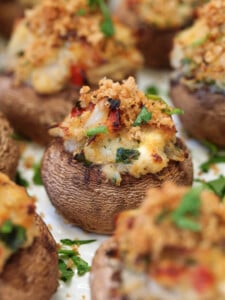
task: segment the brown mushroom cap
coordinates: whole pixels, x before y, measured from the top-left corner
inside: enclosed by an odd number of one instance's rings
[[[117,255],[117,245],[114,239],[110,238],[103,243],[96,252],[92,264],[91,272],[90,277],[91,299],[94,300],[121,300],[121,296],[119,294],[119,285],[120,281],[119,268],[119,261]]]
[[[177,143],[185,151],[186,159],[182,162],[170,161],[167,167],[157,174],[150,174],[137,178],[130,175],[123,175],[121,186],[116,186],[111,183],[106,181],[102,174],[100,166],[87,167],[82,163],[76,163],[73,159],[72,155],[64,151],[62,140],[56,139],[50,144],[45,153],[43,158],[41,171],[43,182],[52,203],[65,218],[72,223],[88,231],[93,232],[108,234],[112,233],[114,226],[114,220],[118,213],[124,210],[138,207],[142,201],[148,188],[160,186],[165,181],[169,181],[185,185],[192,185],[193,171],[191,157],[189,152],[181,140],[178,139]]]
[[[36,216],[36,224],[40,232],[40,234],[34,241],[31,247],[21,250],[12,256],[4,267],[3,271],[0,275],[0,299],[3,300],[49,300],[53,293],[56,291],[58,283],[58,258],[56,250],[56,244],[48,229],[39,216]]]
[[[66,115],[70,112],[73,106],[78,101],[78,89],[71,86],[59,93],[47,96],[37,94],[31,87],[25,85],[13,86],[12,76],[0,76],[0,106],[1,110],[6,116],[17,132],[39,143],[44,144],[48,143],[51,138],[48,134],[48,127],[63,120]]]
[[[0,113],[0,172],[2,172],[6,174],[12,179],[15,175],[19,158],[19,150],[16,143],[12,138],[13,130],[10,126],[10,125],[3,115],[3,114]]]
[[[225,125],[225,95],[218,93],[213,93],[203,88],[199,89],[196,91],[192,91],[187,87],[179,82],[172,82],[170,94],[171,94],[171,98],[175,106],[180,108],[184,110],[184,114],[180,117],[183,124],[185,128],[193,137],[202,141],[208,141],[213,143],[221,147],[225,147],[225,137],[224,133]]]

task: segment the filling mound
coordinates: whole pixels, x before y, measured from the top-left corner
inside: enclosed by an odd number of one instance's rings
[[[143,22],[151,25],[161,29],[174,28],[178,28],[183,26],[189,23],[193,18],[197,7],[201,4],[205,3],[208,0],[169,0],[171,1],[165,0],[125,0],[127,9],[134,13],[136,17],[137,17]]]
[[[177,299],[192,300],[206,300],[225,299],[225,255],[224,251],[225,229],[225,207],[223,202],[212,192],[201,186],[189,190],[185,187],[177,187],[167,182],[162,188],[149,191],[147,198],[140,209],[122,213],[118,219],[115,237],[118,247],[118,253],[122,268],[120,289],[125,299],[134,300],[140,299],[167,300]]]
[[[7,54],[1,62],[3,68],[5,72],[13,72],[14,76],[15,84],[23,83],[29,84],[34,88],[36,92],[43,94],[49,94],[57,92],[61,90],[70,84],[80,87],[87,82],[94,85],[104,76],[108,74],[116,80],[120,80],[129,74],[133,74],[142,64],[142,57],[135,47],[135,40],[130,30],[116,20],[112,23],[108,10],[103,0],[99,1],[77,0],[47,0],[42,3],[31,10],[27,11],[25,17],[17,25],[8,47]]]
[[[80,100],[71,112],[69,116],[60,124],[50,130],[51,134],[57,137],[62,137],[64,141],[65,150],[73,154],[75,160],[83,163],[87,165],[101,165],[103,173],[108,181],[109,179],[117,185],[120,185],[122,179],[121,174],[129,174],[137,178],[150,173],[156,173],[167,167],[170,160],[179,161],[183,161],[185,157],[184,151],[180,149],[176,142],[176,131],[175,126],[171,117],[172,110],[161,98],[151,95],[147,96],[137,88],[134,78],[131,77],[122,83],[114,82],[108,79],[104,79],[100,81],[98,89],[91,91],[88,86],[84,86],[80,92]]]
[[[0,273],[2,272],[5,264],[11,255],[15,253],[18,249],[29,247],[33,242],[34,238],[37,234],[37,230],[35,226],[35,212],[34,199],[28,196],[24,188],[18,186],[14,183],[10,181],[8,177],[0,173]]]
[[[172,54],[172,64],[177,70],[178,75],[181,76],[181,82],[193,89],[204,87],[208,87],[214,92],[219,90],[224,92],[225,90],[225,42],[225,2],[222,0],[214,0],[199,9],[199,15],[198,19],[193,26],[185,30],[178,35],[175,40],[175,45]]]

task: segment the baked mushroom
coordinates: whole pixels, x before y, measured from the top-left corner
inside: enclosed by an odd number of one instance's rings
[[[10,41],[7,52],[2,61],[3,73],[0,77],[0,107],[16,130],[18,132],[40,143],[46,143],[50,140],[46,129],[53,123],[61,122],[77,101],[79,88],[87,82],[93,86],[97,84],[99,79],[107,75],[117,80],[121,80],[134,73],[142,64],[142,57],[135,47],[135,41],[130,30],[116,20],[112,23],[107,7],[103,1],[90,1],[90,5],[87,0],[71,0],[67,1],[57,0],[47,0],[26,13],[25,17],[17,26]]]
[[[199,10],[199,17],[192,27],[182,32],[176,37],[174,47],[172,54],[172,64],[176,70],[171,81],[171,97],[174,104],[183,109],[185,113],[181,117],[181,121],[188,132],[195,138],[201,141],[207,141],[215,144],[221,147],[225,146],[224,130],[225,126],[225,82],[224,78],[225,70],[225,54],[224,14],[225,5],[224,1],[216,0],[208,3]]]
[[[144,56],[146,66],[156,68],[169,68],[170,66],[169,55],[172,48],[174,35],[182,29],[190,24],[193,20],[197,6],[206,1],[202,0],[174,0],[170,1],[164,0],[122,0],[118,8],[116,13],[121,20],[132,28],[136,34],[138,42],[137,46],[140,49]]]
[[[13,139],[13,130],[8,122],[5,118],[1,112],[0,115],[0,172],[7,174],[10,178],[14,178],[16,171],[19,158],[19,151],[18,147],[16,143]]]
[[[58,257],[56,249],[56,244],[47,227],[35,212],[34,199],[28,196],[25,189],[10,181],[8,177],[0,173],[0,290],[1,300],[26,300],[30,299],[41,300],[49,300],[51,296],[56,290],[58,283]]]
[[[186,147],[180,139],[176,138],[176,130],[171,115],[171,109],[161,98],[154,96],[147,97],[137,88],[134,78],[131,77],[121,84],[108,79],[101,80],[98,89],[92,91],[87,85],[81,89],[79,101],[65,120],[49,132],[57,138],[48,147],[43,158],[41,171],[43,182],[52,203],[65,218],[72,223],[79,226],[88,231],[108,234],[112,232],[114,225],[114,219],[118,212],[127,209],[137,207],[142,201],[147,187],[155,187],[168,180],[180,184],[190,185],[192,181],[192,164],[190,154]]]
[[[138,209],[125,212],[120,215],[117,221],[117,226],[113,237],[105,242],[96,252],[92,265],[90,281],[92,300],[120,300],[124,299],[135,300],[144,299],[161,300],[177,299],[190,300],[203,300],[225,299],[225,293],[224,287],[225,283],[224,265],[225,261],[224,245],[225,233],[225,204],[212,191],[206,190],[201,187],[190,189],[186,187],[178,187],[168,182],[160,188],[150,190],[142,206]]]

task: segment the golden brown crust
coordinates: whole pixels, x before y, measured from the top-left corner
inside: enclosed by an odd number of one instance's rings
[[[117,257],[117,246],[113,237],[104,242],[96,252],[92,264],[91,272],[90,277],[91,299],[94,300],[120,300],[121,298],[118,292],[119,282],[119,261]]]
[[[120,187],[116,186],[109,182],[105,182],[100,167],[96,166],[92,167],[86,167],[81,163],[74,163],[72,155],[65,152],[60,139],[52,142],[44,154],[42,165],[42,176],[45,187],[52,202],[58,210],[68,221],[81,227],[87,231],[110,234],[114,228],[114,220],[117,214],[126,209],[130,209],[138,207],[144,197],[147,188],[158,187],[165,181],[171,181],[178,184],[191,185],[193,175],[192,164],[190,154],[182,142],[178,141],[179,145],[183,148],[186,153],[186,158],[184,162],[176,162],[170,161],[169,165],[160,172],[156,174],[149,174],[137,179],[129,175],[124,175]]]
[[[21,250],[17,253],[13,255],[6,265],[3,272],[0,276],[0,290],[1,300],[28,300],[32,299],[37,300],[49,300],[51,296],[56,290],[58,283],[58,259],[56,249],[56,244],[47,227],[40,218],[39,216],[36,216],[36,223],[41,235],[37,238],[36,238],[32,246],[27,249]]]
[[[192,136],[201,141],[208,141],[213,143],[221,147],[225,147],[224,131],[225,125],[225,95],[217,93],[213,93],[202,88],[192,92],[185,86],[178,82],[171,82],[171,97],[174,105],[184,110],[184,114],[180,117],[183,124],[185,128]]]
[[[23,85],[17,87],[12,85],[12,78],[9,76],[0,76],[0,87],[1,91],[0,100],[0,106],[2,111],[7,117],[17,132],[39,143],[44,144],[49,143],[50,137],[47,130],[49,126],[58,122],[62,121],[65,116],[69,113],[78,98],[78,89],[72,86],[59,93],[48,96],[39,95],[30,87]]]
[[[19,158],[19,150],[16,143],[12,138],[13,130],[10,126],[10,125],[3,115],[3,114],[0,113],[0,172],[2,172],[6,174],[12,179],[15,175]]]

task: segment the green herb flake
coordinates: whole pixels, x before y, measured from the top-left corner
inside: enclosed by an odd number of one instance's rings
[[[86,13],[85,9],[81,9],[83,8],[79,9],[76,13],[77,16],[82,16],[86,14]]]
[[[152,113],[147,110],[145,106],[143,106],[141,110],[133,124],[133,126],[139,126],[143,124],[146,124],[150,119],[151,121],[152,115]]]
[[[199,216],[201,203],[200,198],[200,194],[202,191],[203,187],[201,186],[193,188],[185,194],[180,203],[180,204],[174,211],[171,215],[171,219],[175,224],[177,227],[193,231],[200,231],[201,229],[201,225],[197,223],[194,219]]]
[[[88,129],[86,132],[86,134],[88,137],[92,137],[98,134],[107,134],[108,132],[108,130],[106,126],[99,126],[97,127]]]
[[[167,109],[163,109],[163,112],[167,114],[168,115],[175,115],[173,114],[179,115],[184,114],[184,111],[182,109],[178,108],[171,108]]]
[[[124,164],[128,164],[132,162],[133,160],[137,160],[139,158],[140,154],[141,153],[137,150],[133,149],[126,149],[121,147],[117,149],[116,158],[116,163],[120,163],[120,162]]]
[[[87,240],[73,240],[67,239],[63,239],[59,241],[64,245],[70,246],[75,245],[80,245],[92,243],[96,241],[95,239]]]
[[[156,224],[158,224],[162,223],[165,219],[166,218],[170,215],[170,211],[167,209],[163,209],[161,213],[157,216],[155,220]]]
[[[8,247],[12,250],[15,251],[17,250],[25,243],[26,239],[26,231],[24,227],[12,223],[11,220],[6,220],[2,225],[0,228],[0,241],[1,241]]]
[[[60,274],[60,279],[65,282],[69,281],[74,276],[74,272],[71,268],[67,267],[67,265],[64,261],[63,259],[59,259],[58,263],[58,267]]]
[[[211,181],[205,182],[202,184],[204,185],[214,192],[217,196],[219,196],[223,201],[225,197],[225,178],[222,174],[220,177],[216,179]]]
[[[16,172],[16,176],[15,180],[17,184],[26,188],[30,187],[29,186],[29,182],[24,178],[23,177],[19,171]]]
[[[76,255],[75,257],[75,255],[71,257],[72,261],[73,261],[75,266],[76,266],[77,270],[79,276],[83,276],[84,275],[88,272],[89,272],[91,268],[86,261],[85,261],[80,257]]]
[[[206,36],[195,41],[190,45],[193,47],[197,47],[202,45],[207,41],[208,37],[208,35],[206,35]]]
[[[182,59],[181,62],[182,65],[189,65],[192,61],[190,58],[186,57]]]
[[[32,180],[33,179],[34,184],[39,185],[43,185],[42,179],[41,176],[41,162],[34,164],[33,167],[32,166],[34,172],[33,176]]]
[[[223,156],[222,154],[221,157],[218,153],[218,155],[214,154],[216,155],[211,156],[208,160],[200,165],[200,168],[202,172],[208,172],[211,166],[211,165],[219,163],[225,163],[225,155]]]
[[[159,95],[159,91],[157,87],[153,85],[149,86],[148,86],[145,91],[146,94],[155,95]]]

